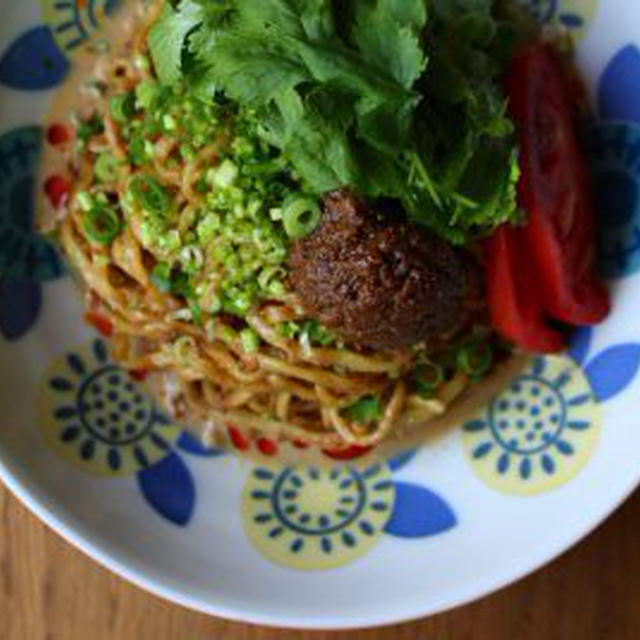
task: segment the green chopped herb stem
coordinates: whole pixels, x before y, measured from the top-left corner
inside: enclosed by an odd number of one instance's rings
[[[319,223],[321,216],[320,208],[316,201],[310,198],[297,198],[286,204],[282,212],[282,220],[284,228],[288,236],[293,239],[299,239],[310,235],[315,229]]]

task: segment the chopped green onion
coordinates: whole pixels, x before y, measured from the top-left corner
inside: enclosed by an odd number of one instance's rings
[[[137,54],[134,59],[134,64],[138,70],[146,70],[150,69],[151,64],[149,58],[142,54]]]
[[[188,302],[191,312],[193,321],[197,326],[201,326],[203,323],[203,311],[201,306],[195,300],[191,299]]]
[[[301,329],[300,325],[294,322],[289,321],[281,323],[278,327],[278,333],[286,338],[292,339],[296,338]]]
[[[151,283],[160,291],[164,293],[170,293],[172,288],[171,279],[171,273],[172,269],[170,265],[166,263],[158,263],[153,269],[150,275]]]
[[[478,379],[485,375],[491,367],[493,363],[493,350],[491,346],[488,342],[476,342],[465,346],[459,351],[457,359],[458,367],[465,373],[474,379]]]
[[[173,116],[169,114],[165,114],[162,119],[163,127],[167,132],[174,131],[177,129],[177,121]]]
[[[220,324],[218,330],[218,336],[220,340],[228,344],[233,343],[237,337],[237,333],[229,326],[225,324]]]
[[[282,219],[285,231],[290,238],[295,239],[300,239],[312,233],[320,222],[321,212],[319,205],[313,200],[309,198],[297,198],[284,206],[282,213]]]
[[[98,115],[94,114],[90,119],[80,122],[77,127],[76,134],[81,143],[85,144],[94,136],[102,134],[104,131],[104,124]]]
[[[112,116],[115,121],[121,124],[126,123],[136,115],[136,98],[134,92],[129,92],[117,95],[112,98],[109,103],[109,109]]]
[[[272,292],[272,285],[276,283],[281,284],[284,277],[285,277],[286,273],[282,267],[270,266],[262,269],[257,279],[258,284],[261,289],[266,292]]]
[[[431,397],[436,389],[444,382],[446,377],[444,368],[440,364],[433,362],[418,366],[415,373],[415,385],[420,395],[427,397]]]
[[[377,396],[365,396],[350,406],[345,410],[345,414],[348,419],[359,424],[368,424],[376,421],[382,419],[382,411],[380,403],[380,398]]]
[[[150,156],[148,146],[143,134],[140,132],[133,133],[128,149],[129,156],[133,164],[137,166],[143,165],[149,161]]]
[[[255,294],[249,289],[242,289],[234,288],[233,291],[227,292],[223,305],[225,311],[234,315],[243,316],[247,313],[252,306],[255,300]]]
[[[117,211],[111,207],[96,205],[86,212],[83,219],[85,231],[92,242],[102,245],[109,245],[119,234],[122,228],[121,220]]]
[[[102,153],[96,160],[94,168],[95,174],[97,178],[100,182],[107,183],[115,181],[118,176],[118,172],[119,164],[117,159],[112,155],[108,153]]]
[[[159,217],[164,217],[167,213],[170,207],[172,200],[171,192],[151,177],[146,176],[137,176],[131,183],[130,190],[135,201],[146,211]]]
[[[231,186],[236,181],[239,172],[237,167],[231,160],[226,159],[216,169],[211,169],[207,176],[208,182],[213,186],[223,189]]]
[[[310,342],[324,346],[328,346],[335,342],[335,337],[324,327],[316,321],[309,321],[304,324],[303,331],[308,335]]]
[[[256,331],[250,328],[246,328],[240,332],[240,340],[243,348],[245,352],[249,354],[254,353],[257,351],[260,345],[260,338]]]
[[[152,284],[160,291],[174,296],[183,298],[189,301],[193,300],[193,289],[188,275],[166,263],[162,262],[156,265],[152,271],[150,277]],[[192,314],[194,310],[190,303]],[[200,310],[200,315],[202,314],[202,310]],[[192,315],[197,315],[197,312]]]
[[[188,275],[180,271],[172,270],[171,287],[171,294],[177,297],[181,297],[187,299],[193,296],[192,286]]]
[[[76,200],[81,209],[85,212],[89,211],[93,208],[95,203],[93,198],[90,193],[86,191],[76,193]]]

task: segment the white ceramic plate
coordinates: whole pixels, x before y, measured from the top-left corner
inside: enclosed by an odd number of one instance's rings
[[[32,233],[34,171],[47,136],[40,127],[49,99],[115,3],[102,0],[26,0],[6,4],[0,26],[0,392],[1,403],[0,472],[5,483],[45,522],[98,561],[146,589],[187,606],[229,618],[282,626],[325,628],[371,626],[425,615],[472,600],[528,573],[569,547],[607,516],[636,485],[640,474],[640,436],[636,419],[639,384],[640,328],[637,321],[640,284],[640,41],[640,8],[631,0],[530,0],[542,21],[564,23],[579,39],[579,62],[589,83],[600,122],[593,138],[594,162],[604,224],[599,238],[603,266],[615,290],[615,312],[604,326],[580,333],[567,356],[543,358],[473,420],[432,445],[379,466],[339,472],[282,469],[270,465],[273,442],[244,443],[265,459],[258,465],[201,446],[157,413],[142,384],[112,363],[104,343],[83,326],[78,300],[53,250]]]

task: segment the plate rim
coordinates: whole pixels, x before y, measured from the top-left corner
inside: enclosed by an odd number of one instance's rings
[[[556,559],[580,542],[596,529],[623,504],[640,485],[640,466],[629,484],[603,508],[600,514],[568,536],[558,536],[555,541],[546,543],[537,554],[528,556],[517,565],[511,565],[511,570],[504,570],[490,579],[480,578],[454,590],[450,590],[430,606],[423,608],[408,606],[401,610],[395,604],[395,612],[386,611],[366,616],[344,616],[333,618],[255,614],[250,610],[205,600],[200,597],[182,592],[150,575],[148,564],[141,560],[126,562],[120,557],[117,549],[102,541],[95,541],[85,525],[77,522],[53,501],[49,501],[45,490],[29,478],[27,472],[17,468],[4,447],[0,446],[0,481],[27,510],[63,540],[105,569],[143,590],[167,602],[184,607],[192,611],[234,622],[292,630],[343,631],[367,629],[411,622],[449,611],[486,597],[507,587],[530,575]]]

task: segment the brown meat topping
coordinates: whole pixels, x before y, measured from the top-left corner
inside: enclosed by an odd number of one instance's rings
[[[414,224],[398,221],[399,216],[377,211],[345,189],[325,196],[323,222],[313,234],[295,244],[290,260],[292,285],[306,311],[324,325],[332,329],[344,340],[365,347],[389,349],[442,339],[452,335],[468,321],[470,312],[477,308],[480,285],[479,270],[470,257]]]

